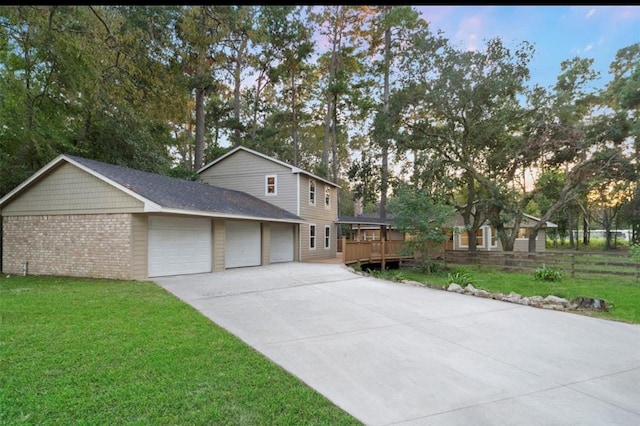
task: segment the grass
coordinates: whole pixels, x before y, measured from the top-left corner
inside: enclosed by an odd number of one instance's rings
[[[417,281],[426,285],[440,288],[449,285],[447,278],[450,273],[462,273],[470,279],[474,287],[492,292],[500,292],[505,294],[515,292],[523,296],[542,296],[553,295],[571,300],[580,296],[606,300],[611,307],[608,312],[589,312],[590,315],[612,320],[640,324],[640,285],[635,283],[634,279],[619,279],[609,276],[581,278],[572,278],[563,274],[563,278],[559,281],[544,281],[536,280],[533,273],[504,272],[485,266],[457,266],[450,266],[448,270],[433,274],[426,274],[417,270],[405,269],[398,271],[385,271],[384,275],[393,280],[395,275],[407,280]]]
[[[324,397],[284,370],[153,283],[45,277],[2,277],[0,282],[0,425],[101,425],[105,424],[160,425],[267,425],[343,425],[360,423]]]

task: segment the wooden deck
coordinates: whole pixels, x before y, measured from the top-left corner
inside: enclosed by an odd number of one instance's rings
[[[403,255],[404,241],[387,241],[383,240],[369,241],[356,241],[348,240],[343,236],[342,243],[342,263],[349,265],[359,263],[363,264],[374,263],[379,263],[384,270],[387,262],[392,262],[411,259],[415,259],[413,255]]]

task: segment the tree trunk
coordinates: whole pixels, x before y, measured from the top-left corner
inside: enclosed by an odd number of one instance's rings
[[[297,130],[297,101],[296,97],[297,97],[295,81],[295,74],[292,70],[291,75],[292,104],[292,128],[293,150],[293,165],[296,166],[298,165],[299,153],[298,139]]]
[[[196,88],[196,124],[195,149],[194,170],[198,170],[204,166],[204,113],[205,88]]]
[[[384,80],[383,103],[383,112],[386,117],[389,113],[390,89],[390,83],[389,79],[390,75],[391,53],[391,27],[386,27],[384,35]],[[380,215],[382,220],[386,220],[387,195],[388,187],[388,167],[389,145],[389,140],[385,137],[382,143],[381,197],[380,200]],[[381,233],[386,240],[386,226],[381,228]],[[392,6],[387,6],[387,15],[391,10]]]

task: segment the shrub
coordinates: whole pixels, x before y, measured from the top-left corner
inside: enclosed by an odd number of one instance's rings
[[[544,264],[537,268],[534,272],[534,277],[536,280],[547,281],[559,281],[562,279],[562,275],[560,271],[556,269],[550,268]]]
[[[450,272],[447,277],[449,284],[457,284],[463,287],[469,284],[474,284],[470,274],[466,271],[456,271],[454,272]]]

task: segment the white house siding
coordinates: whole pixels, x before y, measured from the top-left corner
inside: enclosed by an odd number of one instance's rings
[[[330,185],[331,189],[331,204],[329,209],[325,208],[324,199],[324,192],[326,183],[316,180],[316,206],[309,205],[309,182],[310,178],[306,175],[300,175],[300,216],[310,223],[300,225],[300,260],[303,261],[315,259],[320,259],[336,257],[337,227],[335,223],[338,216],[337,202],[338,194],[337,188]],[[316,246],[315,250],[309,249],[309,228],[310,224],[316,224]],[[324,238],[325,226],[330,226],[331,230],[330,249],[324,249]]]
[[[127,213],[143,211],[143,203],[71,164],[65,163],[56,168],[30,188],[26,189],[20,196],[6,205],[2,210],[2,216],[33,215],[80,214],[95,213]]]
[[[22,274],[26,270],[27,274],[107,278],[114,279],[131,279],[131,256],[132,226],[131,214],[118,214],[12,216],[3,217],[3,272],[9,274]]]
[[[248,152],[240,150],[205,170],[199,175],[202,181],[212,185],[244,192],[282,208],[297,215],[297,175],[292,173],[290,168]],[[265,195],[265,180],[267,175],[277,175],[277,195]]]

